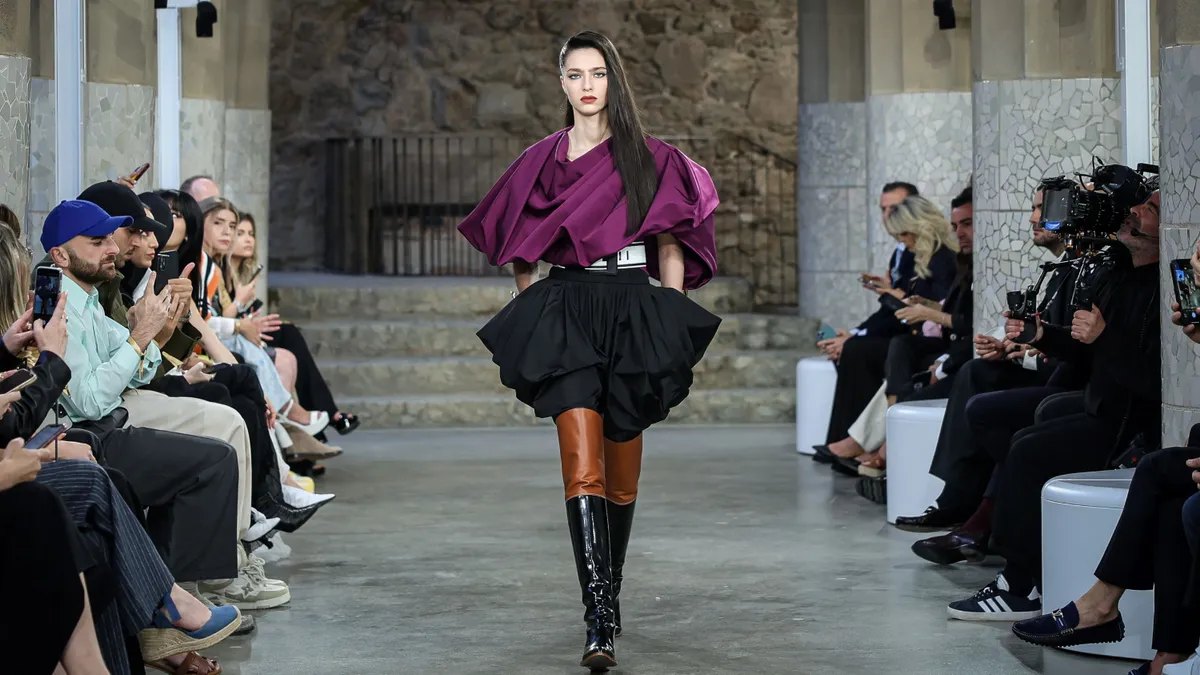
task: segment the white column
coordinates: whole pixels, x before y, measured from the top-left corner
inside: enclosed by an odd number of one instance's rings
[[[82,190],[82,173],[84,164],[83,127],[84,82],[86,78],[85,44],[85,0],[54,0],[55,65],[55,138],[56,148],[55,187],[55,202],[75,199]]]

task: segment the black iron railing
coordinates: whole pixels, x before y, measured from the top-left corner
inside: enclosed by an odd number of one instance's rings
[[[508,270],[494,268],[459,235],[456,228],[516,157],[534,140],[495,136],[422,136],[385,138],[334,139],[326,142],[326,215],[325,266],[331,271],[350,274],[414,276],[486,276],[510,274]],[[714,137],[661,136],[707,168],[722,200],[715,217],[720,275],[746,277],[754,289],[756,306],[797,306],[796,163],[743,138],[729,135]]]

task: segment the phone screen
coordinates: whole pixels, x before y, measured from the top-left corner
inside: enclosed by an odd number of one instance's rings
[[[37,267],[35,282],[35,289],[33,313],[33,319],[49,320],[53,314],[61,292],[61,272],[58,268],[46,266]]]
[[[1182,319],[1185,324],[1200,324],[1200,292],[1197,288],[1189,259],[1176,259],[1171,262],[1174,288],[1176,299],[1181,308]]]
[[[27,442],[25,447],[29,449],[39,449],[44,447],[51,442],[57,439],[66,429],[65,425],[49,425],[38,432]]]
[[[31,371],[22,369],[15,372],[4,380],[0,380],[0,394],[8,393],[17,389],[29,382],[37,378]]]

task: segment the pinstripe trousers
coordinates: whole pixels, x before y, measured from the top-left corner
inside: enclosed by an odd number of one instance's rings
[[[130,673],[125,637],[135,636],[150,624],[154,613],[171,590],[174,580],[143,527],[118,492],[105,469],[96,464],[78,460],[62,460],[44,464],[36,481],[53,489],[65,504],[78,530],[90,563],[109,578],[115,590],[115,598],[95,618],[96,632],[108,667],[114,673]]]

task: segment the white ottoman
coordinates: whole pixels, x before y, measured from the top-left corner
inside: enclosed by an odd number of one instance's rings
[[[797,452],[806,455],[816,454],[812,446],[825,444],[837,380],[837,372],[833,363],[823,356],[803,358],[796,363],[796,434]]]
[[[1106,549],[1121,514],[1134,469],[1069,474],[1055,478],[1046,483],[1041,492],[1043,595],[1043,609],[1048,612],[1076,600],[1096,582],[1094,572]],[[1071,651],[1102,656],[1143,660],[1151,660],[1155,653],[1150,647],[1153,622],[1153,591],[1129,591],[1121,598],[1120,607],[1126,627],[1126,637],[1120,643],[1071,647]]]
[[[929,473],[947,403],[946,399],[899,403],[888,409],[886,425],[887,445],[887,523],[894,524],[898,516],[913,516],[921,514],[936,501],[945,482]]]

